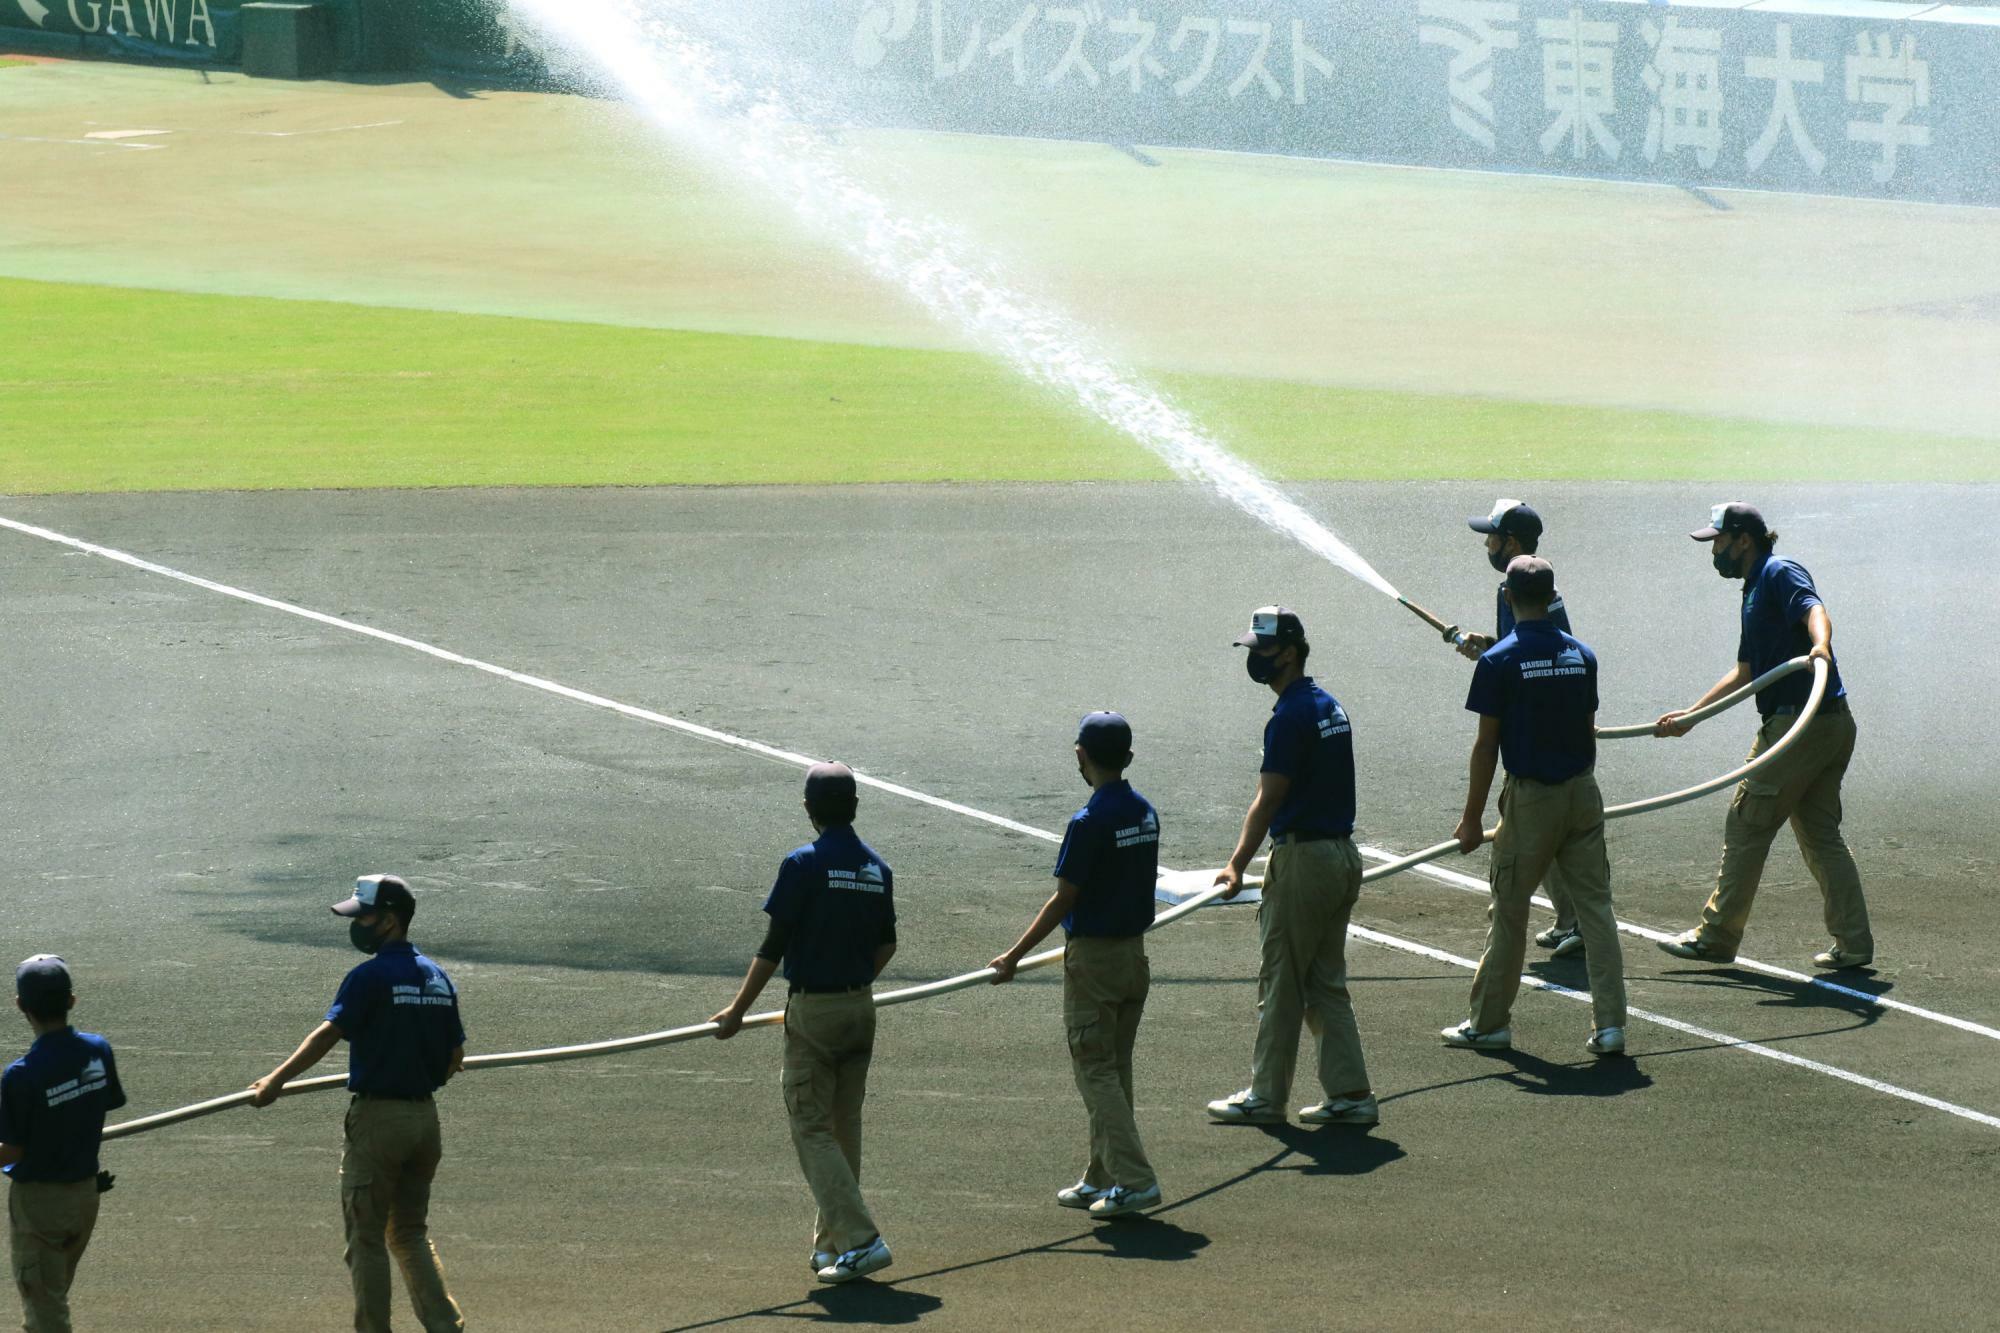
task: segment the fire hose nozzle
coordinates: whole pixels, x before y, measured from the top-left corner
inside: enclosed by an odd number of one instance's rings
[[[1404,597],[1398,596],[1396,600],[1441,634],[1445,642],[1454,646],[1462,645],[1464,636],[1457,624],[1448,625],[1438,617]]]

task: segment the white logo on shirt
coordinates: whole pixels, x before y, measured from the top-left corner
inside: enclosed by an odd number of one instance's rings
[[[102,1058],[92,1057],[83,1067],[80,1077],[48,1088],[46,1095],[46,1105],[52,1108],[95,1092],[103,1091],[109,1085],[106,1067]]]
[[[1351,733],[1351,725],[1349,720],[1340,706],[1336,703],[1331,716],[1318,719],[1318,727],[1320,738],[1326,740],[1338,735]]]
[[[431,984],[427,982],[424,986],[406,985],[396,985],[391,988],[391,1005],[442,1006],[452,1006],[456,1001],[448,986],[440,993],[431,988]]]
[[[825,874],[828,888],[878,894],[886,893],[882,866],[873,862],[867,862],[857,871],[829,868]]]
[[[1523,660],[1520,664],[1520,678],[1526,680],[1553,677],[1587,675],[1587,670],[1580,651],[1566,647],[1556,659]]]
[[[1116,830],[1114,836],[1115,846],[1120,849],[1127,847],[1159,842],[1159,830],[1156,815],[1150,811],[1138,825]]]

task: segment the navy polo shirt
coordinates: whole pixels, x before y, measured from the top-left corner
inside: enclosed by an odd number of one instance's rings
[[[1505,584],[1504,579],[1497,593],[1496,641],[1514,632],[1517,623],[1514,613],[1505,596]],[[1556,589],[1548,609],[1548,618],[1555,627],[1566,634],[1573,632],[1560,591]]]
[[[1289,793],[1269,828],[1273,838],[1294,832],[1344,837],[1353,831],[1356,804],[1351,724],[1340,704],[1308,676],[1297,680],[1280,695],[1265,730],[1261,772],[1280,774],[1292,780]]]
[[[1070,936],[1127,937],[1143,933],[1152,924],[1158,867],[1159,822],[1153,806],[1123,779],[1098,786],[1085,806],[1070,819],[1053,873],[1083,891],[1063,925]]]
[[[110,1044],[102,1036],[68,1028],[39,1036],[25,1055],[8,1066],[0,1079],[0,1142],[23,1148],[22,1158],[6,1172],[12,1180],[24,1182],[73,1183],[94,1178],[100,1169],[98,1155],[106,1113],[126,1105]]]
[[[1804,623],[1812,606],[1823,605],[1809,573],[1795,561],[1767,555],[1760,557],[1744,582],[1738,660],[1747,663],[1753,678],[1793,658],[1809,653],[1812,641]],[[1810,693],[1812,676],[1801,671],[1759,692],[1756,697],[1759,713],[1768,718],[1781,707],[1802,708]],[[1845,698],[1845,690],[1836,662],[1831,670],[1825,698]]]
[[[816,840],[787,855],[763,908],[787,933],[782,968],[784,978],[795,987],[810,990],[838,990],[868,985],[874,978],[874,959],[878,948],[894,939],[893,871],[847,824],[823,830]]]
[[[1501,720],[1501,758],[1507,774],[1546,783],[1564,782],[1592,768],[1595,756],[1594,715],[1598,706],[1597,661],[1591,648],[1545,619],[1519,622],[1514,632],[1483,653],[1476,664],[1466,704],[1468,711]]]
[[[345,978],[325,1017],[349,1043],[348,1089],[353,1093],[391,1097],[418,1097],[434,1092],[448,1077],[451,1055],[465,1040],[455,988],[442,968],[415,949],[406,939],[384,944],[374,956],[354,968]]]

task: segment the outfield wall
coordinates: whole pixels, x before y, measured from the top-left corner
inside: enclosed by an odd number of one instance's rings
[[[1864,0],[1064,0],[720,0],[714,22],[778,45],[812,78],[861,91],[854,101],[904,126],[1665,182],[1989,204],[2000,203],[2000,8]],[[342,70],[446,69],[528,87],[547,79],[495,0],[326,0]],[[217,64],[240,60],[240,0],[0,0],[0,43],[17,34],[84,50]]]
[[[0,48],[131,58],[209,66],[235,66],[242,61],[242,0],[0,0]],[[313,0],[331,19],[337,69],[349,73],[430,68],[533,72],[495,4],[485,0]]]
[[[1709,0],[1677,5],[1628,0],[1126,0],[1040,5],[1013,0],[870,0],[837,58],[884,81],[923,91],[923,119],[935,126],[1515,171],[1952,201],[2000,203],[2000,10],[1863,0]]]

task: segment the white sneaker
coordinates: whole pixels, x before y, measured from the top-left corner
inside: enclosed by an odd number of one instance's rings
[[[892,1261],[891,1253],[879,1235],[867,1245],[844,1252],[830,1264],[818,1270],[816,1276],[821,1283],[836,1284],[849,1282],[889,1266]]]
[[[1156,1184],[1143,1190],[1132,1190],[1120,1185],[1110,1186],[1088,1209],[1093,1218],[1107,1218],[1119,1216],[1158,1206],[1162,1198],[1160,1187]]]
[[[809,1260],[809,1267],[816,1275],[820,1269],[830,1266],[840,1257],[838,1252],[814,1250],[811,1254]]]
[[[1058,1191],[1055,1197],[1060,1206],[1077,1209],[1089,1209],[1095,1201],[1107,1194],[1111,1187],[1100,1188],[1091,1186],[1085,1181],[1081,1179],[1073,1185]]]
[[[1593,1054],[1606,1055],[1619,1055],[1625,1052],[1625,1034],[1623,1028],[1614,1026],[1594,1030],[1586,1043],[1586,1049]]]
[[[1299,1110],[1298,1117],[1301,1122],[1316,1124],[1346,1124],[1373,1125],[1379,1123],[1379,1111],[1376,1097],[1370,1094],[1360,1098],[1330,1098],[1321,1103],[1304,1107]]]
[[[1244,1089],[1224,1099],[1212,1101],[1207,1104],[1207,1111],[1211,1119],[1220,1123],[1246,1124],[1253,1123],[1277,1123],[1286,1119],[1282,1108],[1256,1095],[1249,1089]]]
[[[1484,1033],[1477,1031],[1469,1019],[1456,1026],[1441,1030],[1441,1039],[1447,1046],[1481,1050],[1505,1050],[1511,1048],[1511,1028],[1503,1027]]]

